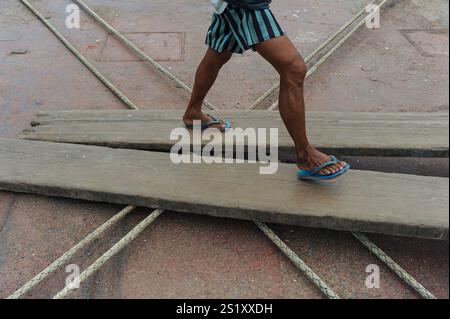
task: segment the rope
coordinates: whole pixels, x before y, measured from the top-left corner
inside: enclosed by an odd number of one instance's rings
[[[436,297],[414,278],[410,275],[398,264],[368,238],[364,235],[360,233],[352,233],[355,238],[357,239],[366,247],[378,258],[384,262],[397,276],[408,284],[424,298],[427,299],[436,299]],[[307,77],[311,76],[330,56],[363,25],[366,19],[363,19],[314,65],[307,73]],[[338,35],[355,21],[365,12],[364,8],[358,15],[339,30],[325,43],[313,52],[306,60],[309,61],[329,43],[335,39]],[[267,97],[275,91],[280,85],[276,85],[263,96]],[[380,9],[390,0],[382,0],[379,4]],[[268,110],[273,110],[279,105],[276,101]],[[263,100],[259,99],[250,108],[254,107],[260,104]],[[291,252],[287,251],[284,253],[290,258]],[[301,268],[307,275],[307,276],[311,278],[307,272]],[[372,4],[376,3],[378,1],[373,1]],[[320,287],[319,283],[315,282]],[[280,240],[279,238],[275,240]]]
[[[421,295],[424,299],[438,299],[398,264],[383,251],[364,235],[360,233],[352,233],[355,238],[359,241],[366,247],[378,258],[382,261],[396,274],[405,282]]]
[[[308,64],[318,56],[321,51],[329,45],[337,38],[342,35],[345,30],[353,24],[364,15],[364,19],[358,22],[357,26],[352,29],[343,36],[338,43],[333,46],[329,51],[310,67],[307,73],[306,78],[310,77],[323,63],[327,61],[329,57],[337,51],[342,45],[344,43],[365,23],[365,19],[369,14],[365,15],[366,11],[366,7],[360,11],[350,20],[339,29],[329,38],[321,45],[310,54],[304,61]],[[265,93],[256,101],[248,109],[255,109],[266,99],[271,95],[278,89],[279,89],[279,81]],[[276,102],[270,106],[268,110],[274,110],[278,106],[278,102]],[[380,8],[384,6],[385,2],[390,0],[381,0],[382,2],[378,4]],[[379,0],[374,0],[369,4],[376,4]]]
[[[136,208],[133,206],[128,206],[72,248],[55,261],[49,266],[25,284],[8,298],[11,299],[17,299],[21,298],[63,265],[67,263],[70,259],[87,245],[98,238],[107,230],[116,224],[132,211]],[[25,0],[20,1],[43,23],[96,77],[106,86],[129,108],[137,111],[139,108],[118,89],[85,58],[54,26],[49,23],[45,17],[36,10],[29,1]]]
[[[165,73],[165,69],[158,64],[128,40],[93,11],[82,2],[78,0],[72,0],[85,9],[89,14],[109,31],[117,36],[119,40],[148,62],[153,65],[164,74],[168,75],[176,82],[181,81],[179,80],[169,72]],[[63,43],[74,53],[76,57],[80,59],[83,64],[89,68],[96,77],[114,91],[118,91],[111,82],[108,81],[106,77],[101,76],[100,72],[83,57],[49,22],[36,10],[32,6],[28,1],[22,0],[27,6]],[[280,248],[294,263],[299,269],[306,273],[308,278],[312,278],[313,282],[322,290],[326,286],[322,280],[291,250],[278,237],[278,242],[274,242],[277,246],[286,248]],[[262,223],[257,224],[257,226],[264,229],[269,233],[262,231],[266,234],[273,234],[274,236],[268,235],[268,238],[272,240],[277,237],[273,231],[266,225]],[[125,95],[120,93],[115,95],[131,109],[137,110],[140,108],[129,104]],[[29,283],[24,285],[29,287],[28,291],[32,289],[37,283],[33,285]],[[334,297],[333,293],[325,289],[326,295]],[[46,275],[47,276],[56,269],[51,268]],[[185,85],[179,85],[185,88],[188,88],[190,93],[192,90]],[[93,265],[97,265],[99,263],[100,259],[93,263]],[[211,108],[217,110],[217,108],[207,103]],[[63,298],[66,293],[59,295]]]
[[[337,299],[339,298],[313,270],[306,265],[298,255],[294,252],[264,223],[257,222],[256,224],[264,233],[308,278],[330,299]],[[342,33],[365,13],[365,7],[360,12],[340,28],[326,41],[312,52],[305,60],[306,63],[310,63],[316,56]],[[332,48],[318,61],[309,69],[306,78],[310,77],[352,34],[363,24],[359,25],[355,28],[354,28]],[[279,88],[279,82],[274,85],[251,105],[248,109],[255,109],[265,100]],[[270,106],[268,110],[273,110],[278,106],[278,102],[277,102]],[[379,0],[375,0],[370,4],[374,4]]]
[[[72,0],[85,10],[90,16],[104,27],[108,32],[112,34],[123,44],[138,55],[141,58],[148,63],[162,74],[174,82],[179,87],[183,89],[190,94],[192,93],[192,89],[186,84],[174,75],[168,70],[159,64],[153,59],[135,45],[96,13],[86,5],[83,1],[79,0]],[[206,107],[212,110],[218,109],[212,105],[212,104],[205,100],[203,104]]]
[[[7,298],[10,299],[18,299],[24,296],[40,283],[50,276],[49,275],[60,268],[68,262],[71,258],[77,254],[88,245],[101,236],[105,232],[115,225],[136,208],[133,206],[129,206],[121,211],[98,228],[73,247],[67,251],[50,265],[45,269],[38,274],[19,289]]]
[[[192,89],[190,88],[169,72],[157,63],[151,58],[137,47],[130,41],[110,25],[85,4],[80,0],[72,0],[79,5],[97,21],[103,26],[111,33],[115,35],[121,42],[137,54],[137,55],[145,60],[153,66],[164,75],[171,79],[176,83],[187,91],[187,92],[192,93]],[[308,268],[301,260],[291,249],[290,258],[295,260],[294,263],[303,271],[307,271],[307,268],[310,271],[306,274],[310,278],[314,278],[313,282],[320,283],[319,287],[321,290],[324,285],[323,281]],[[219,109],[209,103],[209,102],[205,101],[204,105],[214,110],[218,110]],[[259,224],[260,226],[265,227],[266,230],[270,230],[267,225]],[[328,296],[333,296],[332,290],[330,295],[330,292],[324,293]],[[301,267],[298,265],[302,265]]]
[[[351,233],[378,258],[384,262],[397,276],[409,285],[425,299],[436,299],[436,297],[414,278],[410,275],[398,264],[368,238],[364,235],[360,233]],[[295,253],[276,236],[265,224],[257,223],[257,225],[294,263],[299,268],[328,296],[328,291],[323,289],[324,282],[306,265],[302,261]],[[365,23],[365,19],[363,19],[331,49],[318,61],[314,65],[308,72],[306,76],[308,78],[339,48]],[[306,58],[308,64],[318,53],[330,43],[342,32],[356,21],[359,17],[365,13],[365,7],[355,17],[342,27],[323,44],[310,55]],[[279,88],[279,82],[257,100],[249,109],[255,108],[261,103],[277,89]],[[383,0],[377,5],[381,8],[390,0]],[[276,101],[267,111],[273,110],[279,105]],[[379,1],[376,0],[371,3],[374,4]]]
[[[331,49],[318,61],[309,69],[307,73],[306,78],[309,78],[321,65],[327,61],[329,57],[335,53],[358,29],[365,23],[365,19],[362,19],[362,20],[358,22],[354,28],[348,33]],[[275,102],[270,106],[268,110],[273,110],[277,108],[278,106],[278,102]],[[379,8],[381,8],[385,5],[388,0],[383,0],[378,4]]]
[[[43,24],[67,47],[92,73],[110,90],[124,103],[131,109],[138,109],[138,107],[129,99],[117,88],[99,71],[61,34],[46,18],[35,9],[29,1],[25,0],[20,0],[36,17],[40,19]]]
[[[90,266],[84,271],[80,274],[79,281],[80,286],[84,282],[91,276],[97,272],[107,261],[116,255],[125,247],[134,240],[151,224],[164,212],[160,210],[155,210],[141,222],[136,226],[119,241],[97,260]],[[77,288],[72,288],[71,286],[67,286],[52,298],[54,299],[61,299],[65,298]]]
[[[322,279],[310,268],[308,266],[303,260],[282,241],[266,224],[258,222],[254,222],[257,226],[277,247],[303,272],[329,299],[341,299]]]
[[[105,231],[114,225],[136,207],[130,205],[71,249],[9,297],[8,298],[19,298],[27,293],[46,278],[85,246],[97,238]],[[265,223],[255,222],[258,228],[320,289],[328,298],[339,299],[340,297],[333,292],[319,276],[314,273],[298,255],[293,252]],[[122,93],[74,48],[27,0],[21,0],[63,43],[71,52],[125,104],[130,108],[135,110],[140,109]],[[85,271],[80,276],[80,284],[93,274],[108,260],[115,255],[138,236],[141,232],[157,218],[164,211],[156,210],[95,262]],[[356,238],[381,260],[401,278],[425,298],[435,299],[435,297],[364,235],[353,233]],[[171,79],[191,94],[193,90],[143,52],[100,17],[80,0],[73,0],[86,10],[91,16],[117,37],[120,41],[153,66],[164,75]],[[337,45],[318,61],[308,73],[308,77],[335,52],[363,23],[359,23],[352,31],[339,41]],[[362,10],[356,17],[338,30],[332,37],[313,52],[307,59],[308,62],[320,51],[324,48],[363,13]],[[280,84],[276,84],[249,108],[254,108],[278,88]],[[71,288],[67,287],[57,294],[54,298],[63,298],[72,292]],[[212,109],[218,109],[206,101],[204,105]],[[383,0],[380,5],[382,7],[388,0]],[[276,108],[272,105],[270,109]]]

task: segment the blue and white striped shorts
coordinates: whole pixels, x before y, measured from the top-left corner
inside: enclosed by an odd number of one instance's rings
[[[271,39],[285,35],[285,33],[277,21],[270,9],[251,10],[247,9],[237,8],[229,4],[223,13],[219,15],[214,13],[211,25],[207,33],[206,44],[211,48],[221,53],[225,51],[229,51],[241,54],[250,49],[255,50],[254,45],[265,41]]]

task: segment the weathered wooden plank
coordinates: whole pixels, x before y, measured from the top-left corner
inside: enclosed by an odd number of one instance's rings
[[[9,139],[0,139],[0,189],[19,192],[24,192],[125,204],[226,217],[343,230],[370,232],[437,239],[448,239],[448,208],[449,186],[447,178],[426,177],[359,171],[353,170],[335,182],[314,183],[297,180],[295,165],[281,164],[277,173],[273,175],[259,175],[259,164],[216,164],[212,165],[174,164],[170,161],[169,154],[135,150],[115,149],[92,146]]]
[[[448,157],[449,141],[449,113],[374,113],[310,112],[308,116],[308,128],[311,142],[326,152],[338,155],[363,156],[385,156]],[[25,139],[75,143],[163,151],[168,151],[174,142],[169,139],[170,133],[173,129],[181,126],[182,111],[147,111],[60,111],[40,113],[33,123],[34,127],[23,132],[20,137]],[[231,119],[235,127],[248,128],[279,128],[279,152],[282,157],[294,155],[293,143],[277,112],[245,111],[222,111],[213,113],[221,117]]]

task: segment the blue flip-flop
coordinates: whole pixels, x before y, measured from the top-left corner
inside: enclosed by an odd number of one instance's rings
[[[341,176],[347,172],[350,168],[350,165],[348,164],[342,169],[338,172],[332,174],[324,175],[320,174],[320,171],[327,167],[331,166],[338,163],[338,159],[334,156],[330,156],[330,161],[326,162],[312,170],[306,170],[300,169],[297,174],[299,179],[306,180],[331,180]]]
[[[205,130],[210,128],[214,125],[223,125],[225,126],[223,130],[220,131],[223,131],[229,129],[232,127],[231,122],[227,120],[225,121],[223,121],[209,114],[206,115],[212,120],[210,121],[204,122],[203,120],[201,123],[201,131],[205,131]],[[188,129],[193,129],[195,125],[191,124],[185,124],[185,127]]]

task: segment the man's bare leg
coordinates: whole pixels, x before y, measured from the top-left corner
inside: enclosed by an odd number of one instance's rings
[[[255,46],[258,53],[270,63],[277,71],[280,75],[280,84],[279,107],[281,116],[295,144],[298,160],[298,164],[299,168],[307,170],[313,169],[330,160],[330,157],[311,146],[308,140],[305,123],[305,106],[303,92],[303,86],[307,71],[306,65],[302,57],[288,37],[283,36],[260,43]],[[335,173],[345,168],[347,164],[343,162],[339,162],[324,169],[320,173],[326,175]]]
[[[208,116],[202,112],[202,105],[205,98],[215,81],[222,66],[228,62],[232,56],[232,52],[227,51],[220,53],[210,48],[209,47],[197,70],[193,90],[189,104],[183,118],[184,124],[192,124],[194,120],[200,120],[206,122],[211,120]],[[225,129],[225,125],[211,125],[216,128]]]

